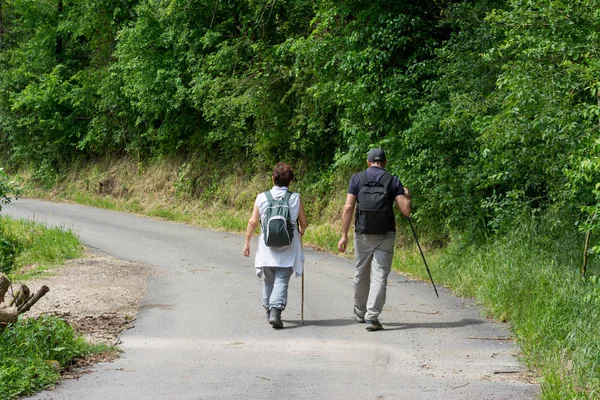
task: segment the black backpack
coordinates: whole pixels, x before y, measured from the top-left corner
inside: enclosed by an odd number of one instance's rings
[[[269,247],[283,247],[291,244],[293,236],[293,226],[290,215],[289,200],[292,192],[288,191],[281,198],[274,199],[270,191],[265,192],[268,201],[267,206],[266,215],[262,222],[262,227],[265,245]]]
[[[355,228],[356,232],[366,234],[384,234],[390,231],[395,231],[395,221],[392,206],[392,201],[389,199],[388,186],[393,177],[387,172],[380,181],[368,181],[366,170],[359,174],[360,183],[359,190],[357,197],[358,206],[355,221]]]

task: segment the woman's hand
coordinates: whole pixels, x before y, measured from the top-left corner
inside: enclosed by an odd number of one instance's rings
[[[255,231],[260,221],[260,217],[258,208],[255,203],[253,210],[253,214],[248,222],[247,229],[245,237],[245,243],[243,252],[244,256],[249,257],[250,255],[250,242]]]

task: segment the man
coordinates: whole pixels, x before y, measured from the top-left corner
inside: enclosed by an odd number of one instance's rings
[[[395,177],[386,172],[385,167],[387,163],[385,152],[378,147],[369,151],[367,158],[368,169],[352,176],[342,216],[342,236],[338,243],[338,250],[345,253],[348,241],[348,232],[353,211],[358,201],[358,205],[355,220],[355,243],[354,312],[357,322],[366,323],[367,331],[377,331],[384,328],[378,320],[386,299],[387,278],[391,270],[395,237],[395,219],[393,209],[394,202],[405,217],[410,216],[412,204],[409,190]]]

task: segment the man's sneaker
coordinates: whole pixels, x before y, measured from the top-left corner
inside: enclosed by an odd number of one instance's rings
[[[357,310],[354,310],[354,314],[355,318],[358,323],[365,323],[365,321],[364,317],[359,316],[356,311]]]
[[[269,313],[269,322],[272,326],[275,329],[279,329],[283,328],[283,324],[281,320],[281,309],[276,308],[272,308]]]
[[[369,331],[377,331],[382,330],[384,329],[382,325],[380,324],[378,320],[366,320],[366,330]]]

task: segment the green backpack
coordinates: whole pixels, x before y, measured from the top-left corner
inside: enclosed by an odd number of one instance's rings
[[[285,196],[274,199],[270,191],[265,192],[268,203],[265,217],[261,223],[265,244],[269,247],[283,247],[291,244],[293,236],[293,226],[290,215],[289,200],[292,192],[288,191],[283,195]]]

